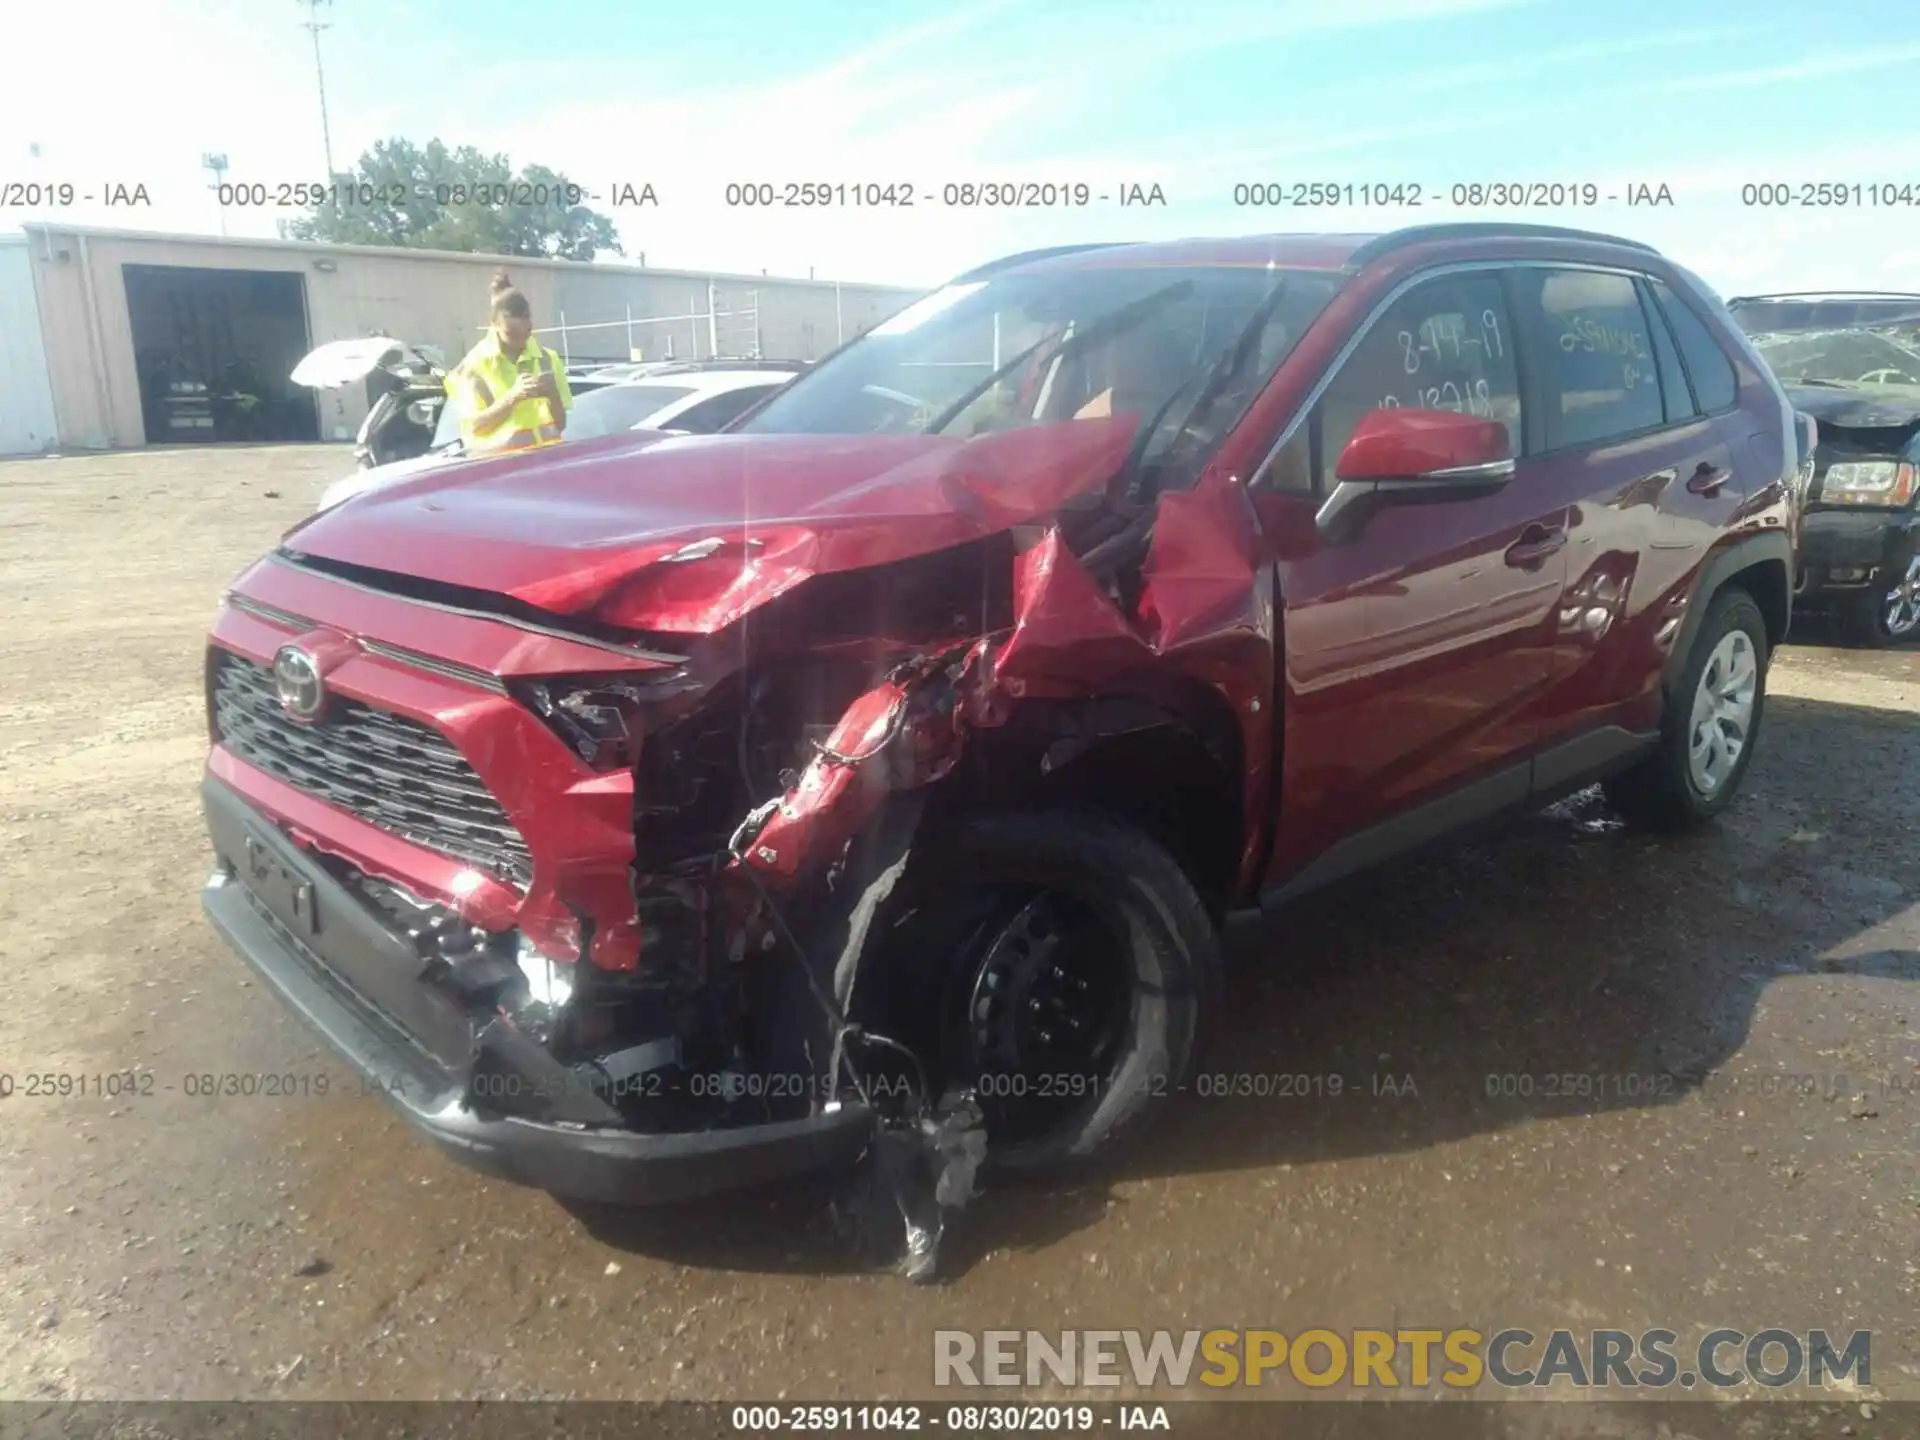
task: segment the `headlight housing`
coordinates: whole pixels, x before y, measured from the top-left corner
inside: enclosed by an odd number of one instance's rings
[[[521,682],[514,687],[522,700],[587,764],[597,771],[613,771],[630,767],[636,760],[643,731],[643,705],[653,692],[630,677],[585,677]]]
[[[1820,500],[1825,504],[1888,507],[1902,506],[1913,497],[1915,486],[1915,467],[1910,463],[1885,460],[1835,462],[1828,467],[1821,487]]]

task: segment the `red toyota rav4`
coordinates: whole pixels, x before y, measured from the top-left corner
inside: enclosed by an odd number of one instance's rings
[[[1702,282],[1641,244],[1546,226],[1442,225],[1375,237],[1291,236],[1059,249],[1015,256],[964,275],[837,352],[718,436],[622,435],[438,470],[308,519],[233,584],[214,625],[205,666],[212,748],[203,793],[218,864],[203,900],[212,920],[276,993],[427,1136],[476,1166],[574,1196],[657,1202],[839,1165],[900,1139],[933,1166],[1043,1166],[1107,1151],[1189,1076],[1221,1000],[1220,920],[1232,909],[1273,905],[1475,821],[1598,781],[1630,819],[1671,828],[1707,820],[1731,801],[1754,754],[1769,656],[1789,626],[1796,438],[1785,395]]]

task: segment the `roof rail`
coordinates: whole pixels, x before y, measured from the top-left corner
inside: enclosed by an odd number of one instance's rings
[[[1815,301],[1834,300],[1838,301],[1883,299],[1896,300],[1920,300],[1920,292],[1868,291],[1834,291],[1783,292],[1738,296],[1726,302],[1730,308],[1738,304],[1796,300]]]
[[[1659,254],[1656,248],[1646,243],[1604,233],[1544,224],[1492,222],[1449,222],[1407,227],[1377,236],[1358,247],[1349,258],[1348,265],[1357,268],[1402,247],[1435,240],[1480,238],[1537,238],[1574,240],[1615,245],[1651,254]]]
[[[1130,242],[1084,242],[1029,250],[1002,257],[972,268],[947,283],[954,284],[976,281],[1015,266],[1064,255],[1106,248],[1119,248]]]

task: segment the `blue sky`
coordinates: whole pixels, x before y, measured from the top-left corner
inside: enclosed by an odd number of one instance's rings
[[[1847,0],[1844,24],[1778,0],[1626,0],[1601,6],[1562,0],[1104,0],[966,0],[944,5],[845,0],[804,6],[719,0],[695,7],[589,0],[540,7],[500,0],[333,0],[323,41],[336,160],[390,134],[470,143],[559,169],[596,190],[622,180],[655,183],[660,208],[618,213],[625,245],[655,264],[930,284],[996,252],[1063,241],[1294,230],[1380,230],[1419,220],[1486,217],[1450,205],[1452,184],[1503,180],[1670,186],[1672,208],[1527,210],[1522,218],[1613,230],[1658,244],[1725,292],[1830,286],[1920,289],[1920,208],[1755,208],[1741,204],[1741,185],[1765,181],[1893,182],[1920,190],[1920,8],[1893,0]],[[216,234],[220,219],[197,163],[202,150],[225,150],[234,180],[300,180],[323,169],[311,51],[297,0],[77,0],[10,19],[16,53],[41,60],[0,87],[0,178],[145,183],[150,210],[74,209],[75,220]],[[911,210],[743,211],[723,203],[727,180],[840,181],[1085,180],[1100,192],[1130,181],[1162,186],[1166,207],[960,212],[924,203]],[[1243,209],[1232,204],[1233,185],[1248,180],[1420,183],[1430,199],[1421,209]],[[271,234],[275,211],[228,210],[232,234]]]

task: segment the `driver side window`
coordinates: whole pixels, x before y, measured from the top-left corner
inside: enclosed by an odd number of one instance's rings
[[[1372,325],[1319,401],[1310,423],[1314,474],[1323,493],[1334,485],[1337,461],[1362,416],[1382,408],[1440,409],[1498,420],[1507,428],[1509,456],[1518,456],[1522,434],[1522,401],[1510,319],[1499,278],[1491,272],[1438,277],[1420,284],[1392,304]]]

